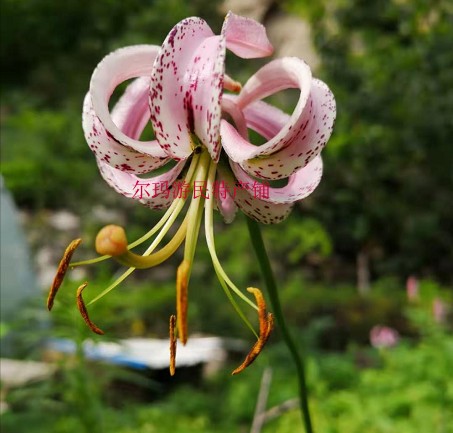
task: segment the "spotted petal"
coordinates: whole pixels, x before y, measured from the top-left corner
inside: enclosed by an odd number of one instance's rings
[[[174,27],[165,40],[156,58],[151,75],[151,87],[150,96],[151,118],[155,133],[159,143],[166,153],[177,159],[185,159],[192,153],[193,145],[191,138],[191,133],[194,129],[194,120],[192,106],[192,94],[190,88],[191,77],[192,63],[194,54],[204,41],[215,35],[203,19],[193,17],[183,20]]]
[[[142,77],[135,80],[129,85],[112,110],[111,116],[116,126],[127,136],[137,141],[133,142],[133,149],[146,155],[160,155],[164,157],[167,162],[169,157],[164,153],[156,140],[148,141],[138,141],[145,127],[150,121],[149,95],[150,77]]]
[[[322,176],[323,166],[321,156],[318,155],[304,167],[301,168],[289,177],[287,185],[279,188],[272,187],[268,185],[265,189],[267,195],[262,197],[263,201],[277,204],[284,203],[292,203],[296,201],[304,199],[312,193],[318,185]],[[259,184],[266,185],[262,182],[258,181],[243,170],[239,164],[230,161],[231,168],[238,181],[243,185],[247,185],[247,189],[252,196],[259,185]]]
[[[335,102],[332,94],[325,84],[318,80],[311,80],[311,75],[307,65],[301,60],[294,58],[285,58],[268,64],[264,67],[247,82],[236,102],[239,107],[243,107],[248,126],[263,135],[268,141],[260,146],[254,146],[241,136],[237,130],[224,119],[221,125],[222,144],[232,160],[239,163],[250,174],[268,179],[280,179],[288,176],[307,164],[320,152],[330,136],[335,116]],[[299,100],[292,115],[287,117],[279,110],[263,102],[256,101],[280,90],[295,87],[301,88]],[[273,130],[275,134],[270,134],[268,130]],[[274,127],[280,124],[280,130]]]
[[[98,159],[97,161],[100,172],[105,181],[115,190],[126,197],[134,199],[153,209],[160,209],[168,207],[174,199],[171,189],[172,185],[181,172],[185,164],[185,161],[181,161],[165,173],[145,178],[116,169]]]
[[[171,186],[181,172],[185,164],[185,160],[180,162],[165,173],[148,177],[139,177],[134,174],[123,171],[113,167],[97,157],[98,166],[102,176],[107,183],[118,192],[129,198],[137,200],[149,207],[156,209],[166,208],[170,205],[174,198],[172,195]],[[149,88],[148,79],[140,78],[129,85],[124,95],[117,103],[112,111],[112,120],[122,133],[126,133],[133,138],[140,134],[146,120],[146,116],[141,116],[137,110],[146,112],[148,107],[147,96],[143,102],[143,89],[147,93]],[[133,99],[134,96],[139,98]]]
[[[287,218],[292,210],[293,204],[272,204],[257,197],[242,189],[238,189],[235,195],[234,200],[237,206],[247,215],[253,219],[264,224],[275,224],[281,222]]]
[[[220,182],[223,181],[228,185],[229,192],[235,203],[246,215],[264,224],[273,224],[278,223],[287,218],[290,213],[294,203],[288,203],[274,204],[260,199],[258,195],[252,194],[246,189],[237,186],[237,183],[233,175],[228,168],[218,165],[218,178]],[[232,217],[232,214],[226,214]]]
[[[249,173],[254,173],[261,178],[270,179],[279,179],[287,177],[310,164],[317,156],[325,146],[331,135],[335,118],[335,101],[333,95],[328,88],[321,80],[313,79],[310,97],[310,108],[304,109],[302,128],[297,136],[282,149],[267,156],[263,156],[242,162],[242,167]],[[273,137],[267,133],[276,123],[275,109],[269,112],[263,107],[259,109],[251,105],[244,111],[248,126],[267,138]],[[263,121],[269,123],[264,126]],[[274,119],[273,123],[270,118]]]
[[[116,86],[128,79],[143,76],[149,76],[152,63],[158,52],[158,47],[149,45],[140,45],[122,48],[106,56],[98,65],[91,78],[89,96],[85,97],[83,117],[83,126],[88,143],[98,158],[103,160],[115,167],[128,171],[140,173],[162,164],[162,160],[167,156],[160,148],[155,140],[148,142],[140,142],[121,131],[111,118],[108,105],[110,97]],[[143,100],[144,87],[140,85],[140,89],[134,87],[132,91],[127,92],[123,98],[123,104],[129,103],[134,106],[133,116],[141,117],[144,115]],[[142,164],[143,157],[147,163]],[[144,151],[145,155],[138,154]],[[141,160],[137,164],[136,160]]]
[[[166,163],[167,159],[164,155],[161,157],[154,157],[137,151],[125,146],[116,140],[114,137],[104,126],[94,110],[90,93],[87,93],[84,100],[83,109],[83,128],[85,137],[90,147],[97,159],[117,169],[128,172],[139,174],[146,173],[161,166]],[[130,133],[135,137],[140,134],[139,129],[140,125],[136,125],[133,132],[131,126],[128,128]],[[161,154],[160,147],[157,154]],[[130,137],[127,141],[134,140]],[[147,146],[144,142],[142,146]],[[118,129],[116,124],[114,128]],[[139,142],[137,141],[137,148]]]
[[[329,108],[335,104],[332,94],[324,83],[315,79],[312,85],[311,97],[314,102],[313,106],[319,109],[307,110],[312,119],[304,131],[303,135],[284,148],[267,156],[245,161],[240,165],[250,174],[265,179],[278,179],[287,177],[309,164],[312,159],[316,157],[324,146],[326,141],[330,136],[334,119]],[[247,126],[269,140],[278,133],[281,128],[288,122],[289,116],[280,110],[261,101],[257,101],[246,107],[244,111],[244,118]],[[241,119],[234,118],[235,122],[239,125],[238,134],[242,128]],[[313,147],[306,149],[307,144],[312,143]]]
[[[189,87],[191,99],[191,109],[193,110],[194,126],[195,133],[201,141],[207,148],[213,160],[217,161],[219,157],[221,148],[220,143],[220,134],[221,104],[223,89],[225,57],[225,38],[222,36],[213,36],[202,42],[194,54],[190,76],[190,80]]]
[[[301,117],[310,95],[311,83],[311,71],[307,64],[298,58],[284,58],[270,62],[259,70],[245,84],[236,102],[240,109],[243,109],[253,102],[259,100],[279,91],[290,88],[300,88],[300,94],[298,102],[291,117],[279,133],[266,143],[258,147],[243,140],[238,144],[234,142],[234,127],[226,121],[222,122],[222,137],[225,150],[233,161],[240,162],[262,155],[267,155],[284,147],[295,134],[294,130],[301,122]]]

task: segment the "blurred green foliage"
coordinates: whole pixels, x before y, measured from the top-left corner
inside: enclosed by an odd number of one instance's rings
[[[65,207],[75,209],[80,207],[74,203],[80,203],[80,197],[93,201],[95,197],[95,191],[90,186],[94,183],[97,176],[96,170],[87,161],[87,156],[86,148],[80,145],[83,138],[80,128],[80,115],[69,110],[38,110],[30,107],[21,109],[16,115],[6,117],[2,127],[3,158],[2,173],[6,179],[8,187],[12,190],[20,205],[37,209],[45,207],[58,208],[62,203],[62,199],[66,200]]]
[[[353,258],[361,249],[374,259],[376,274],[433,274],[452,283],[453,243],[453,209],[450,205],[453,188],[453,152],[449,141],[453,131],[453,51],[449,48],[453,35],[453,9],[450,0],[416,0],[412,1],[382,0],[371,3],[365,0],[304,2],[287,0],[289,10],[310,20],[313,24],[315,43],[322,60],[322,75],[336,96],[338,116],[334,134],[325,152],[325,176],[316,197],[315,213],[332,236],[336,253]]]
[[[9,391],[6,396],[11,409],[2,416],[1,427],[3,432],[36,433],[51,431],[57,433],[88,432],[143,433],[192,432],[203,433],[226,432],[247,430],[251,424],[256,400],[264,367],[271,365],[273,374],[267,409],[294,398],[297,386],[292,365],[286,348],[273,337],[272,343],[253,366],[240,376],[232,378],[229,373],[234,365],[229,365],[197,387],[181,384],[164,394],[153,383],[129,374],[121,377],[147,390],[148,396],[160,397],[149,404],[137,401],[134,396],[107,384],[121,375],[119,371],[104,365],[91,364],[78,357],[60,362],[60,373],[51,381]],[[434,433],[452,433],[453,382],[449,373],[453,362],[453,337],[446,326],[437,324],[422,304],[406,306],[407,319],[418,333],[416,338],[404,337],[398,346],[388,349],[377,349],[351,344],[344,353],[327,352],[308,342],[317,342],[324,326],[314,323],[305,330],[306,347],[310,349],[308,361],[308,375],[315,428],[319,431],[330,433],[358,433],[364,432],[383,433],[428,431]],[[298,411],[291,410],[266,423],[262,432],[296,433],[303,432]],[[58,329],[81,340],[87,336],[87,329],[79,317],[62,314],[61,305],[70,299],[64,295],[56,309]]]

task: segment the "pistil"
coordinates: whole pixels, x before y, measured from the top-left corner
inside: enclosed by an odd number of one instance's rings
[[[157,252],[148,256],[135,254],[127,249],[127,240],[125,232],[122,227],[114,225],[105,226],[98,234],[96,238],[96,249],[99,254],[104,255],[108,255],[112,257],[121,264],[138,269],[147,269],[159,265],[168,259],[179,247],[186,237],[188,220],[186,216],[173,238],[161,249]]]

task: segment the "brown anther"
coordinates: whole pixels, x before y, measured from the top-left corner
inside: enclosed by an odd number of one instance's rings
[[[100,255],[119,256],[125,253],[127,249],[128,244],[126,234],[124,230],[121,226],[113,225],[107,225],[100,230],[96,236],[95,245],[96,250]]]
[[[170,348],[170,364],[169,368],[171,377],[175,374],[176,360],[176,351],[177,343],[175,331],[176,325],[176,318],[175,314],[170,316],[169,326]]]
[[[188,280],[190,269],[190,263],[188,260],[184,260],[177,269],[176,284],[176,301],[177,322],[178,332],[179,338],[183,345],[185,345],[187,341],[187,322],[188,300]]]
[[[84,290],[88,283],[86,282],[84,283],[78,287],[76,297],[77,295],[77,306],[80,313],[82,317],[87,325],[93,332],[97,334],[102,335],[105,333],[93,323],[89,317],[82,295],[83,290]]]
[[[242,364],[233,371],[231,375],[235,375],[241,372],[251,364],[252,364],[261,352],[269,338],[274,326],[274,320],[272,312],[267,313],[265,301],[261,291],[255,288],[248,288],[247,290],[255,296],[258,308],[258,313],[260,329],[260,334],[258,339],[246,357]]]
[[[225,90],[228,90],[235,93],[239,93],[241,91],[242,87],[241,83],[232,79],[232,78],[225,74],[224,79],[223,86]]]
[[[266,343],[270,336],[274,328],[274,318],[273,314],[269,312],[267,316],[267,328],[265,336],[265,341]]]
[[[81,239],[75,239],[70,243],[66,249],[60,262],[55,276],[52,284],[50,288],[47,300],[47,307],[49,311],[52,309],[54,302],[55,297],[63,281],[65,275],[69,266],[72,256],[75,250],[79,245],[81,243]]]
[[[248,292],[253,294],[255,297],[258,309],[258,315],[260,331],[260,337],[266,333],[267,327],[267,320],[266,305],[264,297],[261,291],[256,288],[250,287],[246,289]]]

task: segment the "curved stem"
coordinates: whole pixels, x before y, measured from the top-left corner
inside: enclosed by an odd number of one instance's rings
[[[247,218],[247,224],[252,244],[259,263],[260,267],[268,292],[269,296],[277,322],[284,340],[290,352],[296,366],[299,382],[300,409],[301,411],[306,433],[313,433],[313,431],[308,403],[308,391],[305,376],[305,368],[304,361],[298,350],[296,345],[286,324],[282,310],[275,279],[268,256],[267,255],[260,229],[259,224],[254,220]]]

